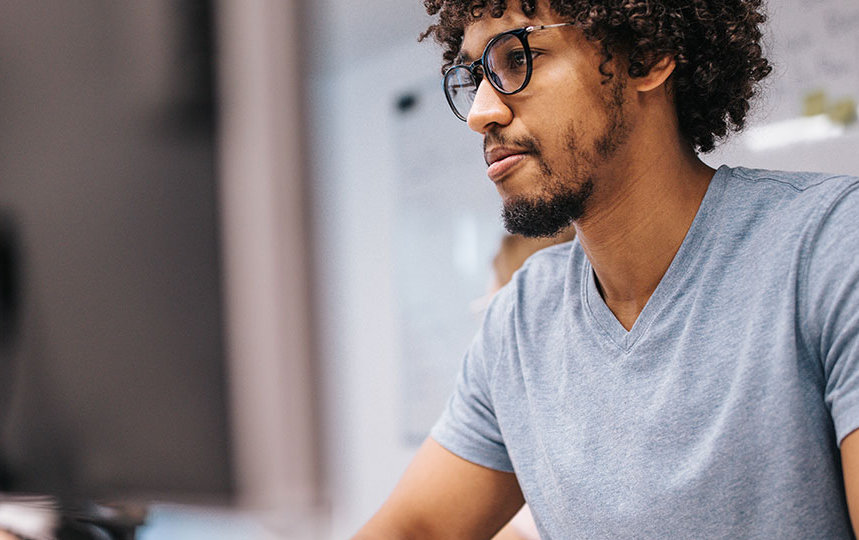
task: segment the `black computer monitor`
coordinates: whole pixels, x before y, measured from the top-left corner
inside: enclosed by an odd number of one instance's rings
[[[0,241],[0,288],[2,292],[0,352],[0,490],[92,499],[149,499],[201,502],[229,501],[234,491],[224,342],[216,172],[211,1],[188,2],[79,2],[73,3],[7,2],[0,4]]]

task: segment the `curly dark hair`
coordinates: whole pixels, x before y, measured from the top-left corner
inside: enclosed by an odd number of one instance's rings
[[[660,59],[670,55],[677,65],[671,76],[671,85],[682,137],[701,152],[709,152],[731,130],[739,131],[743,128],[750,101],[762,81],[773,69],[762,53],[760,26],[767,20],[760,0],[548,0],[551,10],[568,20],[576,22],[587,39],[601,44],[603,59],[600,70],[608,81],[612,76],[607,67],[616,53],[627,60],[629,77],[643,77]],[[501,17],[507,8],[506,0],[424,0],[429,15],[438,15],[438,21],[419,37],[421,41],[430,35],[445,48],[443,70],[452,65],[460,51],[465,27],[486,13],[495,18]],[[537,8],[537,0],[519,0],[524,15],[533,16]]]

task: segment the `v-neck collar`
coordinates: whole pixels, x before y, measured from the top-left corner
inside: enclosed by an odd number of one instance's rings
[[[581,287],[581,298],[586,311],[612,342],[625,352],[629,352],[646,331],[688,273],[699,247],[710,228],[709,223],[720,206],[726,183],[731,174],[731,168],[723,164],[714,174],[694,219],[677,253],[631,329],[627,331],[606,304],[597,288],[596,279],[592,266],[587,258],[582,266]]]

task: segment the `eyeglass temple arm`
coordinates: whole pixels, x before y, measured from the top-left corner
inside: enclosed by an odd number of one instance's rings
[[[566,22],[564,23],[559,23],[547,25],[531,26],[526,27],[525,30],[528,34],[529,33],[539,30],[567,26],[575,25],[577,23],[571,22]]]

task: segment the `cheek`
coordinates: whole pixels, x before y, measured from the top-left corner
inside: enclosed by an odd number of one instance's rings
[[[529,109],[527,114],[542,126],[545,130],[557,133],[565,133],[572,129],[577,133],[584,131],[598,131],[597,126],[603,106],[598,94],[594,94],[593,89],[586,85],[579,79],[571,76],[563,77],[557,75],[541,80],[540,84],[535,86],[534,91],[522,104]]]
[[[595,139],[605,128],[604,103],[600,100],[599,81],[584,80],[578,73],[584,68],[575,66],[570,62],[557,69],[540,72],[539,78],[535,77],[524,91],[516,96],[516,101],[512,102],[514,117],[518,117],[527,133],[538,141],[543,161],[554,170],[568,166],[571,160],[578,162],[583,158],[582,152],[589,153]]]
[[[605,85],[601,85],[602,77],[597,69],[583,61],[576,62],[572,59],[562,63],[555,69],[549,70],[541,77],[538,87],[540,95],[552,96],[555,105],[554,112],[561,118],[583,118],[598,112],[602,109],[602,97]]]
[[[568,157],[571,151],[578,150],[578,141],[588,140],[593,129],[591,125],[594,120],[592,116],[592,106],[579,102],[574,95],[557,95],[555,103],[540,117],[540,126],[532,130],[540,145],[544,159],[555,163]]]

